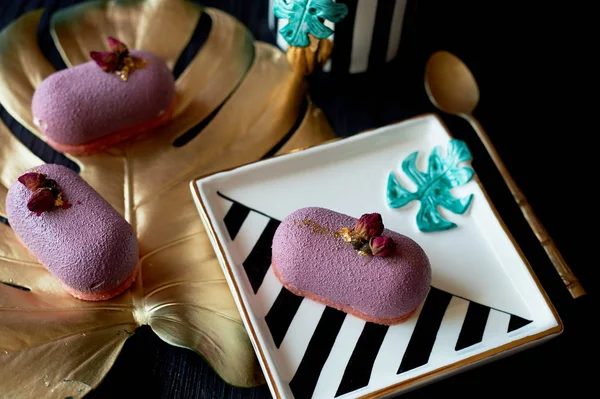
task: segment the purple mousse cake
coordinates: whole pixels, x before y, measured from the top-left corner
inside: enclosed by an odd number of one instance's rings
[[[72,295],[83,300],[96,301],[109,299],[122,293],[133,283],[137,274],[138,262],[138,243],[131,225],[105,200],[74,171],[59,165],[45,164],[23,174],[9,189],[6,200],[6,208],[10,225],[22,242],[63,286]]]
[[[60,71],[49,76],[36,88],[32,103],[32,111],[35,124],[51,146],[60,151],[75,155],[87,155],[101,150],[154,128],[166,122],[171,117],[175,103],[175,88],[173,76],[167,65],[154,54],[143,51],[129,51],[125,45],[116,39],[109,38],[110,52],[91,52],[89,62]]]
[[[431,269],[428,257],[420,246],[410,238],[384,228],[381,217],[378,213],[366,214],[358,219],[323,208],[310,207],[297,210],[285,218],[279,226],[274,236],[272,246],[272,258],[275,274],[287,289],[298,295],[307,297],[370,322],[387,325],[397,324],[409,318],[428,295],[431,279]]]

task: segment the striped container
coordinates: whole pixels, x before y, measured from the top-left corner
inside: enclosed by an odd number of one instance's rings
[[[352,74],[363,73],[381,66],[393,60],[397,55],[402,33],[407,0],[335,0],[348,6],[348,14],[346,18],[337,24],[326,21],[326,25],[335,32],[330,38],[335,44],[331,58],[324,68],[325,72],[344,74],[348,73]],[[269,16],[268,21],[270,29],[276,37],[277,45],[285,51],[288,45],[279,31],[287,24],[287,20],[277,18],[273,12],[273,0],[269,0]]]

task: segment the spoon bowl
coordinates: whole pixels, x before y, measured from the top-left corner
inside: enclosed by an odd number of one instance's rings
[[[496,150],[493,144],[481,125],[472,115],[479,101],[479,90],[476,80],[467,66],[456,56],[446,51],[439,51],[432,54],[425,65],[425,88],[431,102],[439,109],[444,112],[462,117],[470,123],[485,147],[500,173],[527,221],[552,262],[554,267],[573,298],[577,298],[586,294],[578,279],[569,267],[541,222],[537,217],[528,201],[512,177]]]
[[[478,104],[480,92],[476,81],[473,75],[467,66],[456,56],[446,51],[438,51],[432,55],[426,63],[425,74],[425,87],[428,95],[436,107],[450,114],[471,114]]]

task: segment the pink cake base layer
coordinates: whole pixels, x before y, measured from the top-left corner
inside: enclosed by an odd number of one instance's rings
[[[120,285],[116,288],[110,291],[97,293],[91,293],[81,292],[73,289],[61,283],[64,289],[71,295],[78,299],[86,301],[102,301],[110,299],[116,297],[120,295],[128,289],[134,282],[137,276],[140,265],[141,262],[138,262],[135,267],[133,271],[127,279]]]
[[[133,127],[110,134],[97,140],[92,141],[88,143],[75,145],[63,144],[47,138],[48,144],[59,152],[65,153],[76,156],[81,156],[90,155],[98,152],[122,142],[133,138],[158,127],[170,120],[175,108],[176,102],[175,97],[169,106],[161,116],[151,121],[146,122]]]
[[[351,307],[341,305],[319,295],[298,289],[292,286],[285,281],[279,272],[276,265],[272,262],[273,269],[276,276],[286,289],[298,296],[306,297],[317,302],[352,315],[368,322],[389,326],[401,323],[409,319],[415,312],[417,308],[416,308],[404,315],[394,318],[379,318],[362,313]]]
[[[56,279],[62,284],[60,285],[71,295],[78,299],[88,301],[101,301],[113,298],[121,294],[131,286],[136,279],[141,262],[138,261],[133,271],[124,282],[114,289],[106,292],[94,293],[84,292],[78,291],[67,286],[60,279]],[[29,251],[29,250],[19,237],[17,238],[21,245]],[[38,262],[41,264],[50,272],[42,262],[38,258]]]

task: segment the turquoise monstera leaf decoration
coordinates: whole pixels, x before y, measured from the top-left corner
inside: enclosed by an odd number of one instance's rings
[[[393,208],[400,208],[414,200],[419,200],[421,205],[416,218],[418,228],[424,232],[431,232],[452,229],[458,225],[445,219],[441,215],[436,207],[440,206],[457,214],[463,214],[468,208],[473,198],[473,194],[460,198],[453,197],[450,190],[455,187],[465,184],[471,180],[475,172],[470,168],[460,164],[471,160],[472,156],[466,144],[459,140],[454,139],[449,142],[446,158],[441,157],[441,148],[437,145],[432,151],[429,158],[428,171],[424,173],[417,168],[416,163],[418,152],[411,153],[402,163],[402,170],[418,187],[416,192],[410,192],[399,183],[393,172],[389,173],[387,188],[387,204]]]
[[[319,39],[324,39],[330,36],[334,32],[323,24],[325,20],[336,23],[342,20],[348,14],[348,9],[346,5],[336,3],[332,0],[275,0],[274,7],[274,14],[279,18],[289,20],[289,23],[280,30],[280,32],[289,45],[297,47],[307,47],[310,42],[308,36],[309,33]]]

